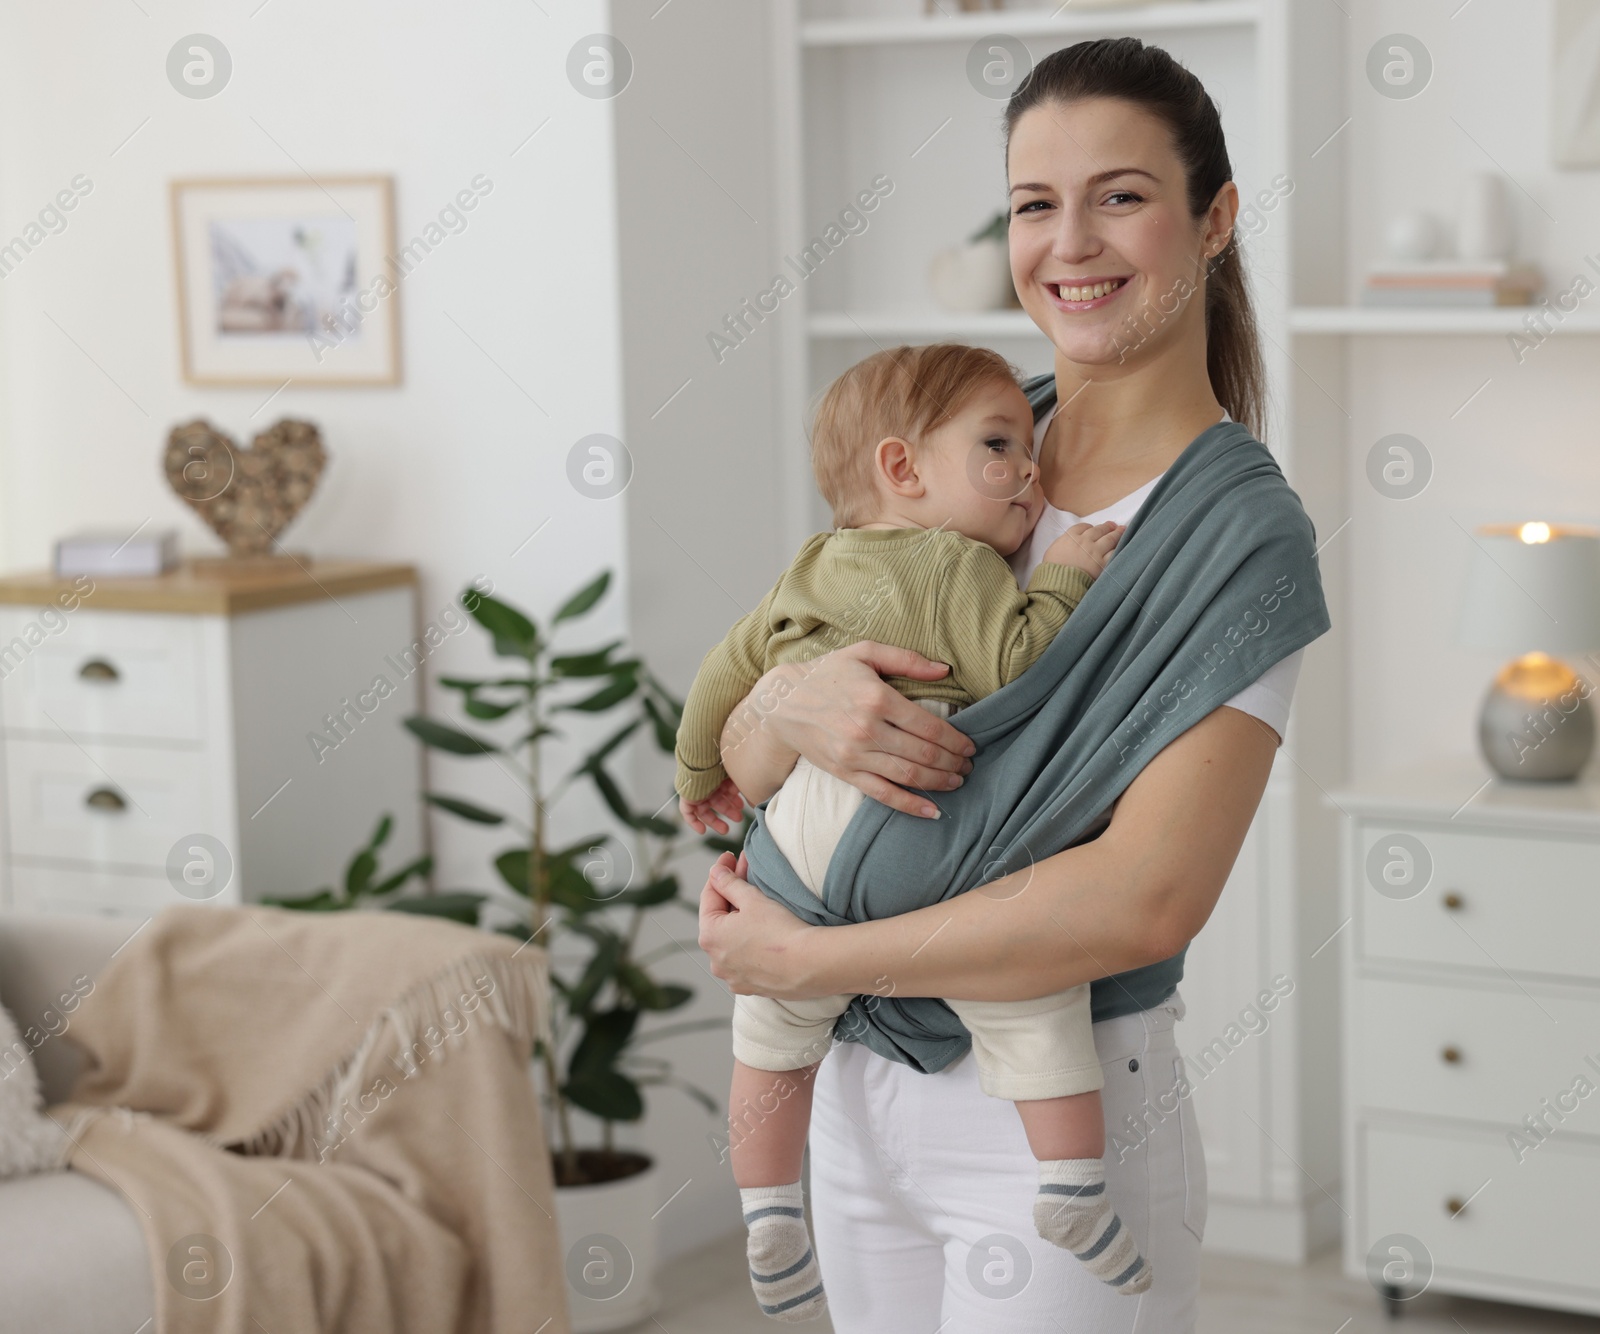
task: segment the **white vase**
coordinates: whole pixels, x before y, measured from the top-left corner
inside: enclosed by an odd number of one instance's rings
[[[1008,245],[1004,239],[987,239],[950,248],[936,254],[930,265],[928,279],[932,294],[939,307],[952,312],[972,312],[1002,309],[1012,304],[1014,289],[1010,271]]]
[[[1462,190],[1458,218],[1457,250],[1462,259],[1478,261],[1506,260],[1510,256],[1512,245],[1512,223],[1509,202],[1503,179],[1497,173],[1481,172],[1470,176]]]
[[[657,1223],[652,1216],[660,1206],[658,1166],[653,1162],[645,1171],[619,1180],[590,1185],[556,1188],[555,1199],[573,1334],[591,1334],[622,1329],[649,1318],[661,1305],[657,1286]]]
[[[1441,234],[1437,220],[1430,214],[1420,210],[1397,215],[1390,223],[1386,232],[1386,244],[1389,259],[1396,262],[1411,263],[1435,258],[1440,248]]]

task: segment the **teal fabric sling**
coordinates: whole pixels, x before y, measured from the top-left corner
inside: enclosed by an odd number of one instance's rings
[[[773,843],[759,809],[746,845],[752,882],[810,924],[839,925],[892,916],[954,897],[1102,833],[1116,799],[1163,746],[1330,626],[1317,563],[1313,525],[1268,450],[1241,425],[1224,421],[1195,438],[1160,479],[1128,526],[1111,561],[1041,658],[1016,681],[955,715],[951,722],[978,744],[973,771],[960,789],[935,796],[942,816],[935,822],[901,814],[871,799],[864,801],[836,848],[819,900],[808,891]],[[837,1023],[834,1034],[926,1072],[940,1070],[969,1049],[971,1036],[948,1005],[934,997],[858,996]],[[1149,1008],[1169,996],[1182,976],[1183,953],[1169,960],[1094,982],[1090,993],[1095,1020]],[[1036,420],[1055,402],[1053,375],[1024,382]]]

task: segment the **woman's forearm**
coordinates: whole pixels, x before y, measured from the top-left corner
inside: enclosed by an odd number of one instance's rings
[[[891,994],[979,1000],[1024,1000],[1170,958],[1198,934],[1215,906],[1257,809],[1276,752],[1277,734],[1236,709],[1221,707],[1162,749],[1124,792],[1103,835],[952,899],[896,917],[841,927],[812,928],[799,946],[807,994]]]
[[[1163,959],[1180,950],[1150,913],[1154,895],[1101,838],[1047,858],[1030,869],[1001,879],[944,902],[890,918],[841,927],[818,928],[808,934],[805,953],[811,977],[807,992],[939,997],[958,1000],[1012,1001],[1034,998]]]

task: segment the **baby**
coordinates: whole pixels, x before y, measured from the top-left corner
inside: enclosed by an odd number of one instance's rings
[[[1005,560],[1025,542],[1044,507],[1032,458],[1033,414],[1008,362],[992,351],[953,343],[885,350],[848,369],[827,391],[817,413],[812,443],[814,471],[835,518],[836,531],[812,536],[769,594],[705,658],[688,695],[677,741],[679,809],[697,832],[740,818],[742,797],[722,766],[718,742],[728,717],[766,671],[865,639],[910,649],[951,668],[940,681],[889,680],[909,698],[943,717],[1007,685],[1039,658],[1111,557],[1121,526],[1076,524],[1053,543],[1023,591]],[[968,1028],[983,1092],[1015,1102],[1041,1173],[1033,1218],[1041,1237],[1073,1253],[1093,1274],[1127,1294],[1147,1290],[1153,1272],[1105,1195],[1102,1074],[1092,1035],[1087,984],[1023,1002],[946,1001]],[[736,996],[730,1110],[750,1108],[760,1129],[731,1137],[731,1154],[746,1223],[752,1284],[764,1314],[789,1322],[818,1316],[827,1306],[803,1214],[801,1168],[809,1121],[810,1078],[852,996],[796,1002]],[[864,794],[802,758],[766,808],[767,830],[806,887],[819,896],[833,852]],[[800,1072],[800,1096],[774,1096],[775,1071]]]

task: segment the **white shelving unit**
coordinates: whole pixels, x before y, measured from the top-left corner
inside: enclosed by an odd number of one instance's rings
[[[1467,336],[1502,335],[1526,332],[1525,319],[1539,308],[1522,306],[1479,309],[1425,308],[1381,308],[1352,306],[1298,307],[1290,314],[1290,328],[1293,333],[1315,335],[1424,335]],[[1558,321],[1545,322],[1554,335],[1600,334],[1600,315],[1588,312],[1575,312]]]
[[[1032,320],[1022,309],[971,313],[959,313],[916,309],[901,311],[868,310],[856,311],[825,311],[812,314],[807,323],[807,331],[814,340],[888,337],[907,339],[948,339],[980,341],[998,338],[1044,338]]]
[[[827,523],[810,474],[805,425],[814,396],[846,366],[890,343],[956,339],[995,347],[1027,374],[1051,368],[1051,345],[1021,309],[951,315],[935,307],[924,279],[933,254],[974,231],[1005,204],[1002,101],[988,99],[966,81],[966,53],[979,38],[1001,32],[1024,42],[1034,60],[1076,40],[1129,33],[1167,48],[1202,79],[1221,109],[1240,188],[1247,201],[1283,173],[1296,188],[1246,243],[1274,398],[1267,438],[1324,537],[1344,523],[1344,421],[1306,377],[1341,376],[1344,339],[1294,339],[1306,327],[1292,306],[1340,300],[1343,210],[1342,145],[1328,136],[1344,119],[1341,62],[1328,57],[1345,43],[1340,7],[1292,0],[1202,0],[1080,12],[1017,10],[925,18],[915,0],[774,0],[772,92],[778,266],[803,249],[876,177],[892,181],[861,232],[849,236],[785,303],[798,312],[777,323],[778,407],[789,550]],[[1189,1072],[1211,1177],[1207,1247],[1293,1261],[1337,1242],[1339,1174],[1336,951],[1317,949],[1338,926],[1337,829],[1320,791],[1344,777],[1343,670],[1337,630],[1313,649],[1302,673],[1297,711],[1255,823],[1212,921],[1190,947],[1182,1043],[1193,1054],[1222,1038],[1273,977],[1287,973],[1296,989],[1263,1033],[1204,1075]],[[1324,566],[1324,582],[1338,627],[1342,582],[1337,566]]]
[[[801,22],[800,37],[803,44],[816,47],[974,40],[988,33],[1001,32],[1020,37],[1079,39],[1108,35],[1160,33],[1202,28],[1250,27],[1260,23],[1263,7],[1259,0],[1205,0],[1191,3],[1157,3],[1132,9],[1066,12],[1018,9],[932,17],[913,14],[868,18],[815,19]]]

